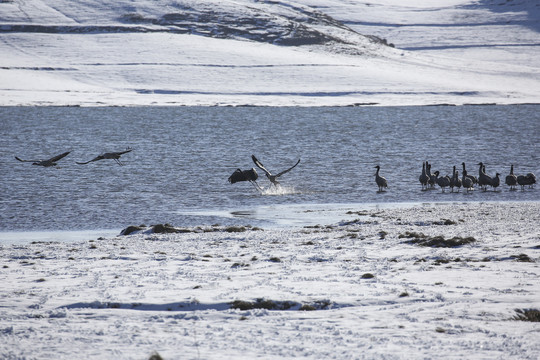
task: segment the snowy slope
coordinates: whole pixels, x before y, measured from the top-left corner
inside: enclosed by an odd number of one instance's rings
[[[452,103],[512,103],[537,102],[540,97],[540,69],[537,39],[540,7],[527,1],[511,1],[500,5],[490,1],[466,1],[448,0],[407,2],[407,6],[396,0],[382,0],[369,2],[300,0],[295,2],[240,1],[117,1],[113,3],[98,0],[86,1],[44,0],[18,1],[0,1],[0,105],[298,105],[302,106],[368,104],[394,105]]]

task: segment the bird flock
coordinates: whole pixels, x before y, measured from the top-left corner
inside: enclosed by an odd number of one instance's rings
[[[496,192],[501,184],[500,173],[496,172],[494,176],[489,176],[486,172],[486,165],[482,162],[478,163],[478,177],[471,175],[467,172],[465,161],[462,164],[462,173],[460,178],[459,172],[454,165],[451,175],[441,176],[440,171],[431,172],[432,164],[427,161],[422,163],[422,169],[419,179],[422,191],[434,189],[437,184],[444,193],[448,187],[451,192],[458,191],[462,188],[468,193],[473,190],[477,186],[485,192],[490,187]],[[517,190],[518,184],[523,191],[527,185],[531,189],[536,182],[536,176],[532,173],[516,176],[514,173],[514,165],[512,164],[510,168],[510,172],[505,178],[505,184],[510,187],[510,190]],[[248,181],[254,185],[259,191],[263,190],[257,182],[258,174],[255,168],[247,170],[242,170],[238,167],[228,179],[228,182],[232,184],[239,182]],[[272,174],[253,154],[251,157],[255,165],[264,172],[271,184],[276,187],[280,186],[278,178],[295,168],[300,163],[300,159],[292,166],[276,174]],[[82,165],[101,160],[108,159],[112,159],[119,165],[124,165],[120,160],[121,156],[132,151],[131,147],[121,151],[103,153],[85,162],[76,162],[77,164]],[[58,161],[70,154],[70,150],[48,159],[29,160],[25,160],[15,156],[15,159],[21,162],[32,162],[33,165],[48,167],[56,166]],[[380,175],[381,166],[376,165],[375,181],[378,188],[378,192],[384,192],[388,187],[388,182],[386,178]]]
[[[495,192],[501,184],[500,173],[496,172],[495,176],[487,176],[485,163],[481,162],[477,164],[479,166],[478,177],[468,174],[465,162],[462,163],[462,175],[460,179],[459,172],[454,165],[452,175],[440,176],[440,171],[431,172],[431,164],[426,160],[422,165],[422,171],[419,180],[423,190],[433,189],[437,184],[444,193],[446,188],[450,188],[452,192],[456,189],[458,191],[462,188],[468,193],[473,190],[475,186],[481,187],[479,188],[486,192],[490,186]],[[514,166],[511,164],[510,172],[505,179],[505,184],[509,186],[511,190],[516,190],[519,184],[523,190],[526,186],[532,187],[536,182],[536,176],[532,173],[516,176],[514,173]],[[379,169],[377,170],[376,181],[380,188],[378,176]]]
[[[122,165],[124,164],[119,160],[122,155],[130,152],[133,150],[130,148],[125,149],[127,150],[116,152],[111,152],[103,153],[88,161],[84,162],[76,162],[77,164],[82,165],[92,162],[105,159],[111,159],[115,160],[117,164]],[[68,151],[45,160],[24,160],[16,156],[15,155],[15,159],[21,162],[32,162],[32,166],[33,165],[48,167],[57,166],[57,161],[67,156],[71,152]]]

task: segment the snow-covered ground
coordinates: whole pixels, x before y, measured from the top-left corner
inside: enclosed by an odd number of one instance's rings
[[[398,208],[364,209],[359,207],[343,217],[346,221],[318,226],[275,229],[216,227],[184,229],[184,233],[170,234],[145,233],[75,242],[42,242],[0,246],[2,285],[0,292],[0,359],[73,359],[81,356],[87,359],[148,359],[155,351],[164,359],[403,359],[434,358],[457,359],[538,359],[540,355],[539,322],[516,320],[530,309],[540,309],[540,204],[536,202],[517,203],[435,204]],[[446,244],[437,238],[472,241],[457,247],[432,247]],[[433,241],[432,246],[420,246],[425,239]]]
[[[306,0],[279,2],[242,0],[230,1],[134,1],[118,0],[113,3],[101,0],[68,1],[64,0],[2,0],[0,6],[0,105],[223,105],[316,106],[364,104],[399,105],[490,103],[537,103],[540,98],[540,4],[534,1],[520,0],[441,0],[419,1],[379,0],[368,1]],[[396,47],[386,46],[382,39]]]

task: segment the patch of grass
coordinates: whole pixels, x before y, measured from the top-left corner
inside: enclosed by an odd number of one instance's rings
[[[385,239],[385,238],[388,233],[385,231],[380,231],[379,233],[380,239]]]
[[[236,300],[230,303],[230,307],[234,309],[238,309],[243,311],[255,309],[278,310],[284,311],[285,310],[290,310],[297,307],[299,311],[312,311],[319,310],[328,309],[332,303],[328,300],[324,300],[316,301],[310,304],[301,304],[297,302],[291,301],[276,301],[265,299],[259,298],[254,301],[250,301]]]
[[[187,231],[180,229],[178,229],[167,223],[165,224],[157,224],[152,226],[152,231],[157,234],[164,233],[173,233],[186,232],[190,232],[188,229]]]
[[[250,265],[245,263],[241,263],[235,262],[232,266],[231,264],[231,268],[236,268],[249,267]]]
[[[361,210],[359,211],[347,211],[346,214],[351,215],[367,216],[371,214],[366,210]]]
[[[278,257],[272,257],[268,260],[271,262],[277,263],[281,263],[283,261]]]
[[[523,262],[535,262],[534,260],[530,258],[527,254],[521,254],[517,255],[513,255],[509,257],[516,260],[514,261]]]
[[[516,309],[517,315],[513,317],[513,320],[523,321],[534,322],[540,322],[540,310],[536,309]]]
[[[230,304],[231,308],[242,310],[242,311],[255,309],[278,310],[288,310],[293,307],[299,305],[298,303],[287,301],[276,301],[258,298],[255,302],[236,300]]]
[[[231,233],[236,233],[243,232],[247,231],[247,228],[243,226],[230,226],[226,228],[225,227],[225,231]]]
[[[404,242],[404,243],[411,244],[428,247],[442,247],[446,248],[457,247],[473,243],[477,241],[474,237],[462,237],[456,236],[450,239],[446,239],[442,236],[433,236],[435,237],[428,236],[422,233],[410,232],[406,231],[405,234],[400,234],[397,238],[407,238],[411,239]]]
[[[446,264],[450,263],[450,260],[448,259],[439,259],[435,260],[433,264],[436,265]]]
[[[407,231],[403,234],[398,235],[398,238],[425,238],[426,236],[425,234],[421,233]]]
[[[373,274],[369,273],[366,273],[362,275],[361,278],[364,279],[371,279],[375,277]]]
[[[320,310],[323,309],[327,309],[332,304],[330,300],[319,300],[312,304],[315,308]]]
[[[435,225],[453,225],[457,224],[457,222],[449,219],[441,219],[441,221],[438,221],[432,223]]]
[[[434,330],[438,333],[446,333],[446,330],[440,327],[438,327]]]
[[[44,282],[47,280],[43,278],[39,278],[41,279],[37,279],[36,282]]]
[[[405,291],[403,292],[398,296],[401,297],[408,297],[409,295],[409,293]]]

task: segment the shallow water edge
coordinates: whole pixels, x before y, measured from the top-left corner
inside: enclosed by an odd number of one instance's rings
[[[262,226],[266,229],[292,229],[319,225],[324,226],[333,225],[362,217],[369,218],[370,212],[386,210],[404,210],[418,208],[422,209],[456,205],[464,205],[473,210],[481,208],[482,204],[499,204],[503,206],[519,206],[519,204],[540,204],[540,201],[507,202],[493,201],[469,202],[451,201],[453,202],[410,202],[388,203],[362,203],[298,204],[274,204],[228,211],[222,210],[197,210],[180,212],[187,217],[193,216],[199,218],[221,219],[230,224]],[[122,229],[88,229],[28,231],[8,231],[0,232],[0,245],[21,245],[36,242],[75,242],[119,236]],[[184,226],[184,224],[170,224],[174,226]]]

